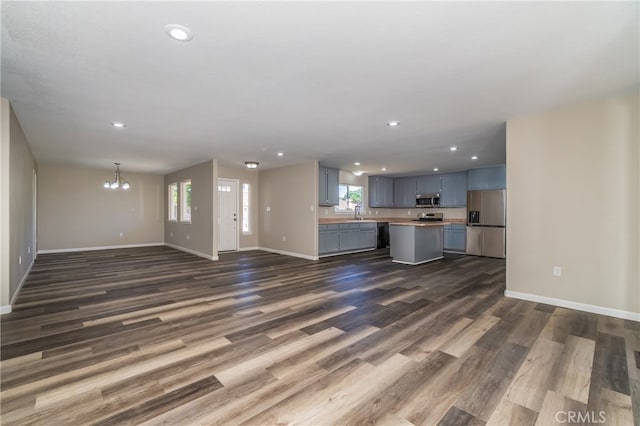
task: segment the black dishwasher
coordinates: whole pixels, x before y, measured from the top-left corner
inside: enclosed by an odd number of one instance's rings
[[[389,248],[389,227],[388,222],[378,222],[377,225],[378,230],[377,237],[377,249],[384,248]]]

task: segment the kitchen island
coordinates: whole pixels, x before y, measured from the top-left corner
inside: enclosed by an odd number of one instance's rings
[[[449,223],[443,222],[423,222],[415,221],[413,222],[393,222],[389,223],[390,240],[390,253],[393,262],[415,265],[436,260],[443,258],[443,227]]]

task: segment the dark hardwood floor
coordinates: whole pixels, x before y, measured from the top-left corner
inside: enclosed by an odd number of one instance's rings
[[[164,247],[40,255],[11,313],[1,317],[1,425],[124,424],[192,425],[197,424],[278,424],[501,425],[596,424],[627,425],[640,423],[640,323],[505,298],[505,261],[496,259],[449,255],[444,260],[418,266],[392,264],[386,250],[326,258],[316,262],[257,251],[225,254],[216,263]]]

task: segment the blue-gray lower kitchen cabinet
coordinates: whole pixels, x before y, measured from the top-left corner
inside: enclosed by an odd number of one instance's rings
[[[360,239],[360,233],[359,224],[356,223],[352,224],[340,224],[339,239],[339,251],[348,251],[355,250],[359,249]]]
[[[466,224],[451,224],[444,226],[444,250],[450,252],[455,252],[464,253],[466,250]]]
[[[319,224],[319,244],[318,251],[320,256],[325,255],[344,253],[374,249],[377,247],[377,224],[374,222],[367,222],[363,223]]]
[[[361,223],[360,226],[360,241],[359,248],[362,249],[377,248],[377,223]]]
[[[325,254],[339,252],[339,226],[336,224],[330,224],[325,225],[319,225],[319,253],[323,253]]]

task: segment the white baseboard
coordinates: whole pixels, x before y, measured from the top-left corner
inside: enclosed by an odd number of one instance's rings
[[[256,246],[257,247],[243,247],[238,249],[237,251],[249,251],[260,250],[260,248]]]
[[[365,249],[357,250],[340,252],[323,254],[318,256],[320,258],[336,256],[347,254],[351,254],[364,252],[376,250],[376,248],[367,248],[369,249]]]
[[[56,249],[38,250],[37,254],[59,253],[70,252],[88,251],[105,250],[115,249],[130,248],[150,247],[155,246],[164,246],[166,243],[146,243],[144,244],[139,244],[117,245],[106,246],[84,247],[76,248]]]
[[[531,294],[505,290],[504,295],[508,297],[552,305],[608,316],[635,321],[640,322],[640,313],[631,312],[576,302]]]
[[[22,278],[15,292],[10,301],[10,305],[4,305],[0,306],[0,315],[5,314],[12,312],[12,306],[15,302],[15,301],[29,274],[34,264],[35,259],[33,259],[31,263]]]
[[[194,250],[179,246],[167,243],[162,244],[168,247],[181,251],[201,257],[210,260],[214,261],[219,260],[218,256],[214,256],[199,252]]]
[[[260,247],[257,249],[261,250],[278,254],[301,258],[309,260],[318,260],[318,256],[312,256],[299,253],[292,252],[275,249],[264,247]]]

